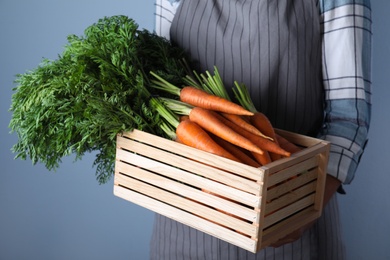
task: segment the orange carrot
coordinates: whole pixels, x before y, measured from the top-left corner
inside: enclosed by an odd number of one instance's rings
[[[243,116],[233,114],[225,113],[219,113],[223,116],[234,123],[252,133],[257,135],[265,137],[265,135],[257,128],[248,121],[242,117]]]
[[[260,131],[267,136],[274,138],[275,134],[273,126],[266,115],[260,112],[255,112],[253,116],[251,117],[249,117],[250,122]]]
[[[266,115],[260,112],[255,112],[253,116],[251,117],[250,118],[250,122],[260,131],[271,138],[272,138],[272,140],[278,144],[278,141],[276,140],[274,128],[273,126]],[[281,158],[281,154],[270,153],[270,158],[274,161]]]
[[[277,134],[276,135],[276,140],[278,140],[279,145],[284,149],[290,152],[290,153],[294,153],[302,150],[302,148],[296,145],[285,138]]]
[[[179,119],[180,121],[184,121],[190,118],[189,117],[188,115],[183,115],[182,116],[181,115]]]
[[[227,141],[215,135],[211,134],[210,134],[214,141],[218,144],[223,148],[231,153],[236,157],[242,162],[250,166],[256,167],[260,167],[261,165],[256,161],[249,156],[242,150],[238,146],[234,145]]]
[[[268,139],[258,136],[255,135],[239,127],[233,123],[221,116],[216,113],[215,113],[219,120],[220,120],[229,127],[233,129],[235,131],[240,133],[240,134],[248,139],[263,150],[274,153],[289,157],[288,156],[292,155],[287,151],[281,148],[279,145],[272,141]]]
[[[224,149],[219,145],[197,124],[189,120],[185,120],[180,122],[176,129],[177,140],[181,143],[185,144],[192,147],[208,152],[230,159],[238,162],[242,162],[240,160]]]
[[[256,161],[262,165],[265,165],[272,162],[272,160],[270,156],[270,153],[267,151],[265,149],[263,154],[252,153],[252,154]]]
[[[242,115],[253,115],[253,113],[245,109],[241,106],[235,103],[223,98],[213,95],[209,94],[205,91],[189,86],[188,86],[181,89],[180,94],[180,99],[181,101],[197,107],[233,114]]]
[[[264,152],[259,147],[252,142],[235,131],[222,122],[216,117],[217,113],[214,111],[212,111],[198,107],[195,107],[190,110],[189,115],[190,120],[196,123],[206,130],[210,132],[231,143],[250,151],[262,154]],[[230,121],[219,115],[223,119],[231,123]],[[233,122],[232,124],[236,126]]]
[[[240,105],[221,97],[211,94],[210,94],[203,90],[192,86],[188,86],[180,88],[170,83],[164,79],[153,72],[149,72],[158,80],[151,80],[152,84],[152,87],[166,91],[180,98],[181,101],[190,105],[207,109],[219,111],[233,114],[246,115],[253,115],[253,113],[248,110],[244,108]]]

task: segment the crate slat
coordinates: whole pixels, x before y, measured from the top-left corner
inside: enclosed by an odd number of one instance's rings
[[[319,159],[317,155],[306,160],[304,160],[284,169],[279,171],[275,173],[271,173],[268,179],[268,186],[272,186],[285,181],[288,179],[308,170],[318,167],[319,163]]]
[[[258,221],[259,213],[249,206],[244,206],[240,203],[234,202],[226,198],[219,197],[203,191],[201,189],[194,186],[190,186],[177,181],[172,181],[172,179],[150,172],[139,167],[134,166],[121,162],[117,162],[116,167],[116,173],[118,176],[125,175],[129,178],[133,178],[157,187],[164,187],[164,189],[178,194],[184,197],[190,198],[195,201],[208,205],[219,210],[224,211],[236,216],[252,222]],[[121,178],[115,178],[115,185],[126,185],[120,180],[124,180]],[[212,182],[209,180],[203,180],[203,182]],[[130,183],[125,186],[131,187]],[[195,178],[199,178],[199,176],[194,176]],[[212,183],[208,185],[214,185]],[[228,189],[231,187],[225,187]]]
[[[276,223],[281,220],[286,218],[289,216],[294,214],[294,213],[299,211],[314,204],[315,195],[310,195],[308,196],[303,198],[293,203],[292,203],[285,207],[267,216],[265,216],[263,226],[261,227],[266,228]]]
[[[234,188],[229,185],[225,185],[221,183],[200,176],[183,170],[179,168],[174,168],[166,165],[157,161],[126,151],[122,150],[117,150],[117,160],[124,160],[125,158],[132,161],[137,162],[137,166],[151,171],[183,183],[191,184],[191,185],[199,188],[199,189],[203,188],[214,193],[219,195],[244,204],[250,206],[254,207],[258,207],[260,203],[259,197],[249,193]],[[123,163],[121,164],[124,168]]]
[[[303,197],[313,193],[316,191],[317,183],[317,181],[314,181],[307,184],[280,197],[275,199],[267,204],[265,215],[267,215],[292,203]]]
[[[164,203],[180,209],[226,227],[237,231],[252,236],[256,234],[257,228],[255,225],[231,216],[217,210],[196,202],[190,199],[166,190],[162,190],[161,188],[153,186],[135,179],[127,177],[123,175],[117,175],[115,180],[121,187],[131,187],[131,190],[138,192],[144,195]],[[172,182],[167,184],[170,186],[174,186],[178,185]],[[192,189],[183,185],[180,189]]]
[[[158,147],[158,148],[180,156],[189,158],[192,160],[202,162],[203,164],[212,166],[218,169],[222,169],[225,171],[232,172],[241,176],[247,178],[255,180],[262,180],[261,171],[258,171],[256,168],[237,162],[209,153],[204,152],[194,148],[166,139],[138,130],[134,130],[130,133],[123,133],[123,137],[141,142],[143,142],[148,145]]]
[[[247,179],[233,174],[223,170],[220,168],[213,168],[205,164],[190,158],[182,157],[183,154],[179,155],[173,153],[165,150],[156,148],[147,144],[120,137],[119,136],[117,142],[119,147],[126,150],[131,151],[140,155],[147,155],[148,157],[155,158],[160,162],[162,162],[170,166],[195,173],[214,180],[245,191],[257,195],[261,194],[261,187],[255,182],[257,181],[261,181],[263,177],[263,173],[258,171],[255,181]],[[228,163],[224,164],[224,168],[228,168]],[[245,172],[242,168],[240,172]]]
[[[287,193],[288,193],[301,186],[312,181],[316,180],[317,176],[318,176],[317,171],[316,169],[311,170],[311,171],[303,173],[300,175],[285,182],[275,186],[268,189],[267,196],[267,201],[271,201]]]
[[[203,232],[237,245],[238,246],[252,252],[256,250],[256,245],[257,241],[247,236],[245,236],[235,231],[231,230],[195,215],[156,200],[149,198],[149,197],[136,192],[132,191],[120,186],[114,186],[114,195],[136,204],[160,214],[199,230]]]
[[[262,234],[262,240],[261,247],[257,248],[260,249],[269,246],[276,241],[282,237],[280,234],[288,234],[307,224],[316,219],[320,216],[320,212],[314,209],[314,207],[309,207],[295,214],[272,226],[265,229]]]

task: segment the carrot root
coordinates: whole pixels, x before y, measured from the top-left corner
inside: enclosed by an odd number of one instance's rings
[[[276,135],[276,139],[281,147],[287,151],[291,152],[289,153],[294,153],[298,152],[302,150],[302,148],[296,145],[285,138],[277,134]]]
[[[228,151],[236,157],[243,163],[253,167],[259,167],[262,165],[257,162],[257,161],[253,159],[247,154],[237,146],[232,144],[229,142],[215,135],[211,135],[214,141],[226,150]],[[257,154],[259,153],[254,153]]]
[[[243,136],[259,147],[263,150],[274,153],[282,155],[288,157],[292,154],[291,153],[285,150],[279,146],[279,145],[272,141],[268,139],[258,136],[255,135],[239,127],[233,123],[221,116],[217,114],[218,118],[225,124],[230,127],[237,132],[238,132]]]
[[[253,113],[247,110],[240,105],[218,96],[212,95],[200,89],[188,86],[181,89],[180,94],[180,100],[193,106],[216,111],[224,112],[232,114],[243,115],[253,115]]]
[[[235,131],[222,122],[218,118],[218,113],[205,109],[198,107],[194,107],[189,114],[190,120],[198,124],[207,131],[212,133],[227,141],[231,142],[231,143],[248,150],[254,152],[262,154],[263,150],[256,145],[245,137]],[[220,117],[224,119],[221,115]]]
[[[239,115],[224,113],[220,113],[222,116],[241,127],[246,130],[256,135],[263,136],[261,137],[269,138],[266,136],[257,128],[248,121],[241,116]]]
[[[240,162],[240,160],[224,149],[219,145],[197,124],[189,120],[181,121],[176,129],[177,140],[186,145],[208,152],[230,159],[235,161]]]

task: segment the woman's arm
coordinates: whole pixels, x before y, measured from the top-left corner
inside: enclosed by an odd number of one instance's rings
[[[321,0],[319,2],[321,12],[323,41],[322,45],[323,61],[323,81],[325,92],[325,121],[319,137],[332,142],[328,168],[328,173],[338,179],[343,183],[348,184],[353,180],[355,172],[366,145],[370,121],[371,107],[371,12],[369,0],[359,1],[358,5],[354,0],[339,1]]]
[[[156,4],[155,23],[155,30],[157,34],[158,35],[162,36],[168,39],[170,39],[170,29],[173,18],[176,12],[178,6],[180,2],[180,0],[156,0],[155,6]]]
[[[320,0],[319,2],[321,11],[323,40],[322,44],[323,62],[323,77],[326,101],[325,112],[325,122],[320,137],[331,142],[331,149],[328,167],[328,173],[324,197],[324,207],[338,189],[341,183],[349,184],[352,180],[366,144],[370,121],[371,107],[371,17],[370,0],[364,1],[359,4],[352,4],[356,1],[340,1],[344,4],[335,4],[336,1]],[[312,226],[313,222],[272,244],[274,248],[295,241],[302,235],[304,231]]]

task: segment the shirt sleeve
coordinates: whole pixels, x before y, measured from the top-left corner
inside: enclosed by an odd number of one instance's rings
[[[154,10],[156,11],[155,16],[155,31],[157,35],[164,37],[169,40],[170,38],[170,30],[171,24],[177,9],[180,3],[180,0],[156,0],[155,5],[156,9]]]
[[[321,24],[323,37],[322,48],[322,69],[325,92],[325,121],[319,137],[331,142],[331,148],[328,167],[328,173],[337,178],[344,184],[349,184],[353,179],[367,141],[371,112],[371,40],[372,36],[371,27],[371,9],[369,0],[320,0]]]

